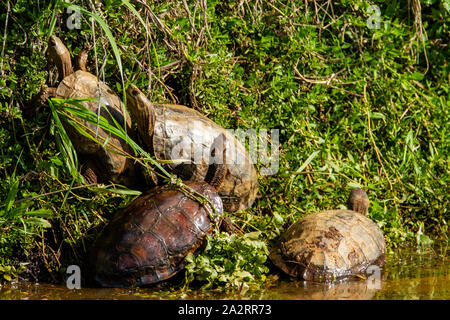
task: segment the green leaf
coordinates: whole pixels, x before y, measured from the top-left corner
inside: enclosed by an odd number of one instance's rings
[[[314,151],[306,160],[295,172],[296,173],[301,173],[311,162],[320,152],[321,151]]]
[[[418,72],[414,72],[414,73],[410,75],[410,79],[414,80],[419,81],[423,80],[424,76],[424,74]]]
[[[107,186],[105,187],[92,187],[91,189],[94,191],[112,193],[124,195],[140,196],[142,193],[141,191],[126,189],[110,188]]]
[[[6,204],[6,210],[4,211],[8,212],[12,207],[16,198],[17,192],[18,192],[19,180],[14,176],[12,176],[11,179],[13,179],[13,180],[9,187],[10,188],[5,202]]]
[[[385,120],[386,118],[386,117],[383,113],[377,112],[371,112],[370,114],[370,118],[373,119],[380,119]]]
[[[29,224],[42,227],[45,228],[50,228],[51,226],[50,222],[47,221],[47,220],[37,217],[30,217],[26,219],[26,222]]]
[[[23,216],[34,217],[49,217],[53,216],[53,211],[49,209],[36,209],[38,210],[28,211],[23,213]]]

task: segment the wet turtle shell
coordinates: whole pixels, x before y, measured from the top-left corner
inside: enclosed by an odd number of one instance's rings
[[[222,221],[223,205],[222,201],[215,188],[221,184],[225,176],[226,164],[210,164],[205,181],[199,182],[186,182],[187,186],[204,196],[209,202],[204,204],[184,190],[168,186],[159,186],[138,197],[123,209],[119,211],[106,227],[94,245],[91,261],[95,281],[105,287],[125,287],[146,285],[165,280],[174,275],[184,267],[184,259],[187,254],[195,251],[200,246],[205,235],[211,232],[215,223],[218,224]],[[210,154],[219,153],[226,157],[225,138],[222,134],[212,144]]]
[[[185,106],[166,104],[151,103],[136,86],[130,85],[127,91],[127,106],[137,125],[139,134],[156,159],[162,161],[172,160],[174,162],[166,164],[166,169],[176,174],[184,180],[203,181],[210,165],[209,151],[215,138],[222,134],[226,135],[227,147],[227,171],[224,181],[217,189],[222,198],[225,210],[231,212],[248,208],[252,205],[256,197],[258,189],[257,174],[248,152],[232,133],[212,121],[197,111]],[[213,160],[218,162],[222,160],[218,158]]]
[[[271,251],[269,257],[274,264],[290,276],[301,278],[305,280],[326,281],[338,279],[364,273],[368,267],[373,265],[380,266],[384,263],[385,247],[385,240],[379,227],[365,215],[352,210],[331,210],[306,216],[289,227],[282,235],[278,243]]]
[[[134,137],[130,118],[122,102],[108,86],[91,73],[85,71],[85,63],[87,59],[87,51],[82,51],[78,60],[78,71],[73,72],[70,54],[67,48],[57,36],[51,36],[49,43],[49,59],[58,67],[60,82],[57,88],[45,88],[34,101],[45,102],[47,98],[53,96],[64,99],[92,99],[80,102],[83,106],[95,113],[99,113],[112,125],[116,122],[123,127],[125,123],[130,137]],[[63,123],[69,137],[81,161],[83,175],[87,183],[102,182],[110,182],[118,183],[132,187],[136,179],[137,171],[134,167],[134,161],[125,156],[131,153],[131,148],[125,141],[95,125],[81,119],[77,119],[84,129],[97,139],[100,143],[86,137],[65,121]],[[107,140],[106,146],[102,143]]]
[[[92,269],[95,281],[104,287],[130,287],[148,285],[167,279],[175,274],[184,267],[184,259],[188,253],[193,252],[202,244],[202,240],[213,228],[209,213],[205,206],[178,190],[174,190],[165,186],[156,188],[137,198],[114,216],[95,243],[92,258]],[[221,199],[213,187],[205,182],[195,182],[187,185],[205,196],[215,208],[216,212],[221,215],[223,210]]]

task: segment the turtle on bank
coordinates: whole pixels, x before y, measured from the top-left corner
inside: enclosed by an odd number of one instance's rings
[[[167,164],[168,171],[175,173],[183,180],[204,181],[210,162],[209,151],[215,138],[222,134],[225,135],[228,144],[227,149],[227,171],[222,184],[216,188],[223,200],[224,210],[231,212],[250,207],[256,198],[258,187],[257,174],[246,149],[232,134],[195,110],[179,105],[151,103],[146,97],[136,86],[130,85],[127,90],[127,107],[133,119],[136,123],[138,134],[148,150],[158,161],[173,161]],[[220,162],[221,160],[217,158],[213,161]]]
[[[165,280],[174,275],[184,267],[184,258],[190,252],[196,251],[202,243],[205,236],[213,230],[213,221],[218,224],[222,219],[223,206],[222,201],[215,188],[223,182],[226,172],[225,164],[211,164],[204,182],[186,182],[186,185],[207,198],[214,208],[217,215],[211,215],[212,209],[209,205],[203,204],[189,196],[181,190],[168,186],[158,186],[138,197],[127,206],[118,212],[104,229],[95,242],[90,257],[90,261],[93,280],[104,287],[132,287],[148,285]],[[225,155],[224,136],[222,135],[215,139],[212,149]]]
[[[306,216],[293,224],[282,234],[278,243],[271,251],[269,257],[273,264],[292,277],[297,277],[307,280],[323,282],[347,277],[365,272],[370,265],[381,266],[385,263],[385,240],[380,228],[366,216],[369,204],[369,199],[363,189],[352,189],[348,202],[348,210],[330,210]]]
[[[115,121],[123,127],[126,121],[127,132],[130,137],[134,136],[131,124],[131,120],[124,107],[122,102],[106,84],[98,80],[96,76],[86,71],[87,51],[81,51],[77,61],[78,70],[74,72],[69,52],[67,48],[57,36],[50,36],[48,52],[50,61],[57,66],[60,83],[57,88],[44,88],[31,102],[37,105],[29,107],[36,109],[50,97],[80,99],[96,98],[91,100],[79,102],[85,107],[95,113],[99,113],[113,126]],[[68,123],[63,123],[69,137],[80,159],[82,173],[87,183],[106,182],[112,182],[122,184],[129,187],[134,185],[137,176],[134,161],[125,155],[131,153],[131,147],[122,139],[109,133],[93,124],[81,119],[77,119],[83,126],[87,127],[86,131],[97,138],[101,143],[96,142],[80,133]],[[104,141],[108,141],[106,145],[102,145]]]

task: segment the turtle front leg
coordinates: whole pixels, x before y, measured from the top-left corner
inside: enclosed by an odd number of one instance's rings
[[[45,104],[48,99],[54,97],[56,97],[56,92],[57,88],[53,87],[45,87],[47,88],[42,88],[36,97],[38,100],[37,102],[41,104],[41,105]]]
[[[40,92],[34,96],[32,98],[25,106],[23,111],[25,116],[31,117],[37,115],[41,108],[47,101],[49,98],[56,97],[56,88],[52,87],[44,87],[46,88],[41,88]]]
[[[98,177],[92,167],[87,167],[89,168],[85,168],[81,173],[84,179],[86,184],[97,184],[98,180]]]
[[[243,232],[235,226],[233,224],[230,218],[228,217],[223,217],[223,218],[220,225],[220,230],[225,232],[229,234],[243,234]]]
[[[102,180],[100,172],[94,161],[90,160],[84,161],[81,167],[81,175],[82,175],[84,179],[86,184],[96,184],[100,182]]]
[[[143,177],[144,175],[145,184],[146,188],[150,188],[158,185],[159,184],[159,180],[158,177],[155,172],[155,169],[152,167],[147,168],[143,166],[141,166],[141,170]]]

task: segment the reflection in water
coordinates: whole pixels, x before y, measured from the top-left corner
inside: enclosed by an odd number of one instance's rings
[[[377,293],[375,299],[450,299],[450,267],[448,253],[448,243],[444,242],[432,247],[411,248],[398,250],[391,256],[384,270],[383,277],[383,290]]]
[[[347,281],[342,281],[326,284],[301,281],[297,281],[296,283],[290,282],[282,282],[278,287],[279,292],[282,293],[279,298],[291,300],[303,299],[322,300],[339,300],[343,299],[358,300],[368,300],[373,298],[378,288],[368,285],[367,281],[357,280],[349,280]]]
[[[38,284],[23,282],[7,283],[0,286],[0,299],[18,300],[23,299],[38,299],[42,300],[51,299],[284,299],[288,300],[305,299],[365,299],[450,299],[450,266],[447,254],[448,243],[444,243],[433,247],[395,249],[395,253],[387,255],[387,263],[383,268],[380,283],[372,282],[362,279],[355,279],[325,284],[295,280],[285,277],[280,280],[272,281],[265,287],[238,292],[219,292],[211,290],[182,292],[176,291],[172,292],[168,289],[143,288],[127,289],[111,289],[83,288],[79,290],[69,290],[63,285]]]

